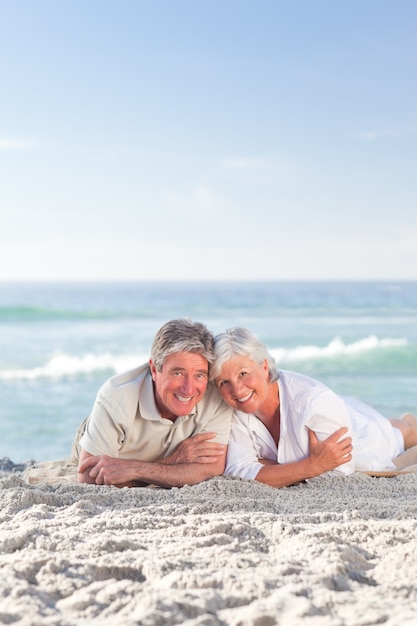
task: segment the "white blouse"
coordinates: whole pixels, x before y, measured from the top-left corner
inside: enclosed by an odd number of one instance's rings
[[[235,411],[232,421],[232,430],[229,442],[227,464],[225,473],[247,479],[255,479],[262,466],[258,459],[267,458],[283,464],[301,460],[309,455],[309,445],[308,428],[314,431],[321,442],[340,427],[347,426],[353,442],[352,460],[326,474],[349,474],[355,471],[394,469],[393,459],[404,451],[403,438],[400,431],[392,426],[388,419],[384,417],[371,407],[359,401],[349,398],[342,398],[318,381],[298,373],[280,370],[278,380],[280,399],[280,439],[277,447],[270,433],[261,421],[253,415]]]

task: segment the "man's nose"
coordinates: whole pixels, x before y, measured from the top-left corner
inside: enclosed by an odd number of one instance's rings
[[[194,382],[191,376],[184,376],[182,384],[182,390],[184,393],[184,395],[192,395],[192,393],[194,389]]]

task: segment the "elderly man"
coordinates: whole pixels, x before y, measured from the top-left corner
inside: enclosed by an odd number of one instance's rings
[[[149,362],[133,370],[110,378],[99,391],[91,413],[80,428],[75,444],[78,456],[78,482],[123,486],[139,486],[151,484],[167,487],[195,484],[223,473],[230,430],[232,410],[224,403],[214,385],[209,382],[209,366],[214,360],[212,335],[203,324],[185,319],[168,321],[157,333],[153,342]]]

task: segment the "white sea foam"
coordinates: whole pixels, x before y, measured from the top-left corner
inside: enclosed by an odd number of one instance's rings
[[[317,359],[327,359],[347,355],[351,355],[369,352],[392,347],[402,347],[408,345],[408,340],[401,338],[385,338],[379,339],[376,335],[372,335],[349,344],[344,343],[339,337],[335,337],[329,344],[323,347],[314,345],[304,345],[289,349],[281,348],[271,349],[271,353],[278,362],[287,361],[303,361]]]
[[[57,379],[67,377],[92,374],[101,371],[108,371],[113,375],[134,368],[147,361],[148,357],[144,355],[127,354],[123,355],[114,355],[110,353],[96,354],[89,353],[82,356],[75,356],[67,354],[55,354],[44,364],[31,369],[11,369],[0,372],[0,380],[35,380],[41,378]],[[350,355],[361,354],[382,349],[407,346],[407,339],[384,338],[380,339],[374,335],[346,344],[340,338],[336,337],[325,346],[307,345],[301,345],[294,348],[280,348],[270,349],[271,353],[276,359],[278,363],[287,362],[327,359]]]
[[[146,357],[134,355],[123,355],[115,356],[108,353],[99,355],[89,354],[82,356],[73,356],[66,354],[60,354],[52,356],[50,360],[43,365],[30,369],[13,369],[0,372],[0,380],[33,380],[41,378],[46,378],[55,379],[64,377],[90,374],[100,371],[107,370],[113,373],[123,372],[136,367],[146,361]]]

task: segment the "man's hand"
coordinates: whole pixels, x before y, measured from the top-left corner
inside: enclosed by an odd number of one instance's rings
[[[224,456],[227,446],[222,444],[209,441],[216,437],[216,433],[212,432],[195,434],[181,442],[174,451],[167,457],[161,459],[157,462],[164,464],[171,465],[189,463],[215,463],[219,458]]]
[[[93,456],[84,452],[80,461],[78,469],[79,482],[86,482],[99,485],[115,485],[119,487],[128,486],[140,486],[148,484],[138,481],[132,480],[132,474],[134,474],[134,461],[115,458],[104,455],[98,456]]]
[[[334,469],[340,465],[344,464],[351,461],[353,448],[351,437],[346,437],[342,439],[343,435],[348,432],[348,428],[341,427],[324,440],[320,442],[313,430],[308,429],[309,434],[310,452],[310,460],[318,475]]]
[[[217,435],[213,433],[205,433],[196,435],[182,442],[169,457],[153,462],[146,462],[134,459],[128,460],[110,457],[105,455],[94,456],[84,450],[81,451],[78,469],[78,482],[102,485],[114,485],[118,487],[136,487],[154,484],[164,487],[180,487],[186,484],[196,484],[204,480],[220,475],[224,472],[227,446],[209,441]]]

